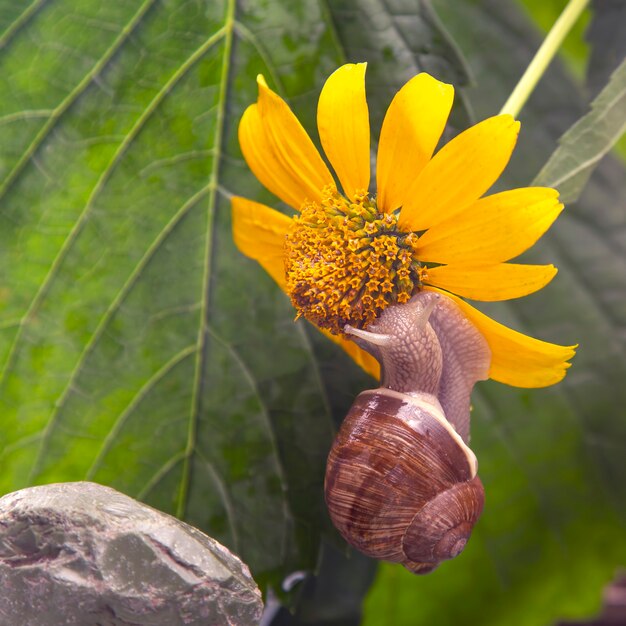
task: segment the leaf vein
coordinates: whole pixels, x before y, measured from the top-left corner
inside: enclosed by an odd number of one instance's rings
[[[4,49],[10,42],[20,29],[24,27],[45,4],[49,0],[35,0],[17,17],[2,34],[0,37],[0,50]]]
[[[237,517],[234,506],[223,480],[212,463],[202,453],[198,451],[196,456],[201,460],[214,483],[221,497],[228,520],[232,539],[232,549],[236,552],[240,552],[239,535],[235,521]]]
[[[135,267],[104,313],[81,353],[70,375],[66,386],[55,405],[53,410],[48,419],[44,429],[40,448],[32,467],[30,481],[34,478],[40,470],[48,441],[72,391],[74,383],[78,377],[87,358],[91,353],[104,333],[112,319],[155,254],[174,231],[176,227],[196,203],[210,191],[212,186],[208,185],[188,199],[160,232]]]
[[[102,463],[104,458],[113,445],[117,436],[133,412],[148,395],[153,388],[171,371],[188,357],[195,353],[196,349],[196,345],[194,344],[185,348],[175,355],[148,379],[116,419],[95,456],[94,460],[85,475],[85,480],[92,480]]]
[[[162,479],[181,462],[185,459],[185,451],[180,451],[179,453],[173,456],[160,467],[146,483],[142,489],[137,492],[136,499],[143,501]]]
[[[216,120],[216,128],[213,149],[216,155],[213,161],[210,178],[211,192],[209,196],[207,211],[207,226],[201,312],[197,341],[198,350],[196,354],[195,373],[193,379],[186,447],[175,515],[182,519],[185,513],[187,496],[191,477],[191,457],[195,449],[197,423],[201,409],[201,398],[207,358],[207,342],[209,307],[214,229],[214,217],[217,194],[216,188],[220,170],[221,158],[221,150],[225,120],[225,106],[228,89],[228,80],[232,63],[232,44],[235,15],[235,0],[228,0],[225,17],[225,24],[219,32],[223,35],[224,45]]]

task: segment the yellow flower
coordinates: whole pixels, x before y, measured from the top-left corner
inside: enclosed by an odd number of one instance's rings
[[[303,127],[285,102],[258,76],[259,100],[245,111],[239,126],[239,141],[247,163],[262,184],[299,213],[291,218],[266,206],[238,196],[232,199],[234,239],[242,253],[258,261],[292,300],[298,310],[347,351],[367,372],[378,375],[378,363],[340,333],[345,323],[365,327],[386,305],[406,301],[417,289],[437,290],[453,300],[485,337],[492,351],[490,378],[519,387],[542,387],[561,381],[576,348],[542,342],[501,325],[466,303],[461,297],[488,302],[525,296],[545,286],[556,275],[555,267],[507,263],[533,245],[563,209],[555,189],[524,187],[483,197],[505,168],[516,142],[520,124],[508,114],[488,118],[458,135],[433,155],[452,107],[453,87],[422,73],[409,80],[393,99],[384,119],[378,147],[375,197],[368,195],[370,184],[370,131],[365,89],[365,63],[343,65],[327,79],[319,99],[317,120],[321,144],[336,174],[342,191]]]

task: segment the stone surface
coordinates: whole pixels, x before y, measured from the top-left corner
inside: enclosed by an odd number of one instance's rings
[[[213,539],[172,517],[140,503],[112,489],[89,482],[50,484],[26,489],[0,497],[0,626],[106,626],[253,625],[259,622],[262,611],[261,595],[245,564]]]

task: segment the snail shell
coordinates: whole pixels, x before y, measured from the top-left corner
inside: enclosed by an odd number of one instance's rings
[[[454,558],[462,551],[483,508],[484,490],[477,473],[477,459],[468,446],[470,397],[474,383],[488,376],[490,352],[484,338],[449,299],[431,292],[420,292],[407,303],[390,307],[366,330],[345,327],[358,344],[376,357],[381,364],[381,388],[360,393],[346,417],[331,449],[326,469],[325,496],[331,519],[346,541],[369,556],[401,563],[413,573],[429,573],[443,560]]]

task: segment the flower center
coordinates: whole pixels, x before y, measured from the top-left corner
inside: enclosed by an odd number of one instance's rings
[[[379,213],[374,199],[365,192],[358,195],[352,203],[332,188],[326,188],[321,204],[308,201],[301,209],[300,215],[295,217],[286,237],[285,248],[285,266],[288,292],[298,313],[317,325],[336,334],[341,333],[346,324],[361,328],[367,326],[390,304],[406,302],[419,289],[425,270],[415,256],[418,235],[398,230],[396,214]]]

